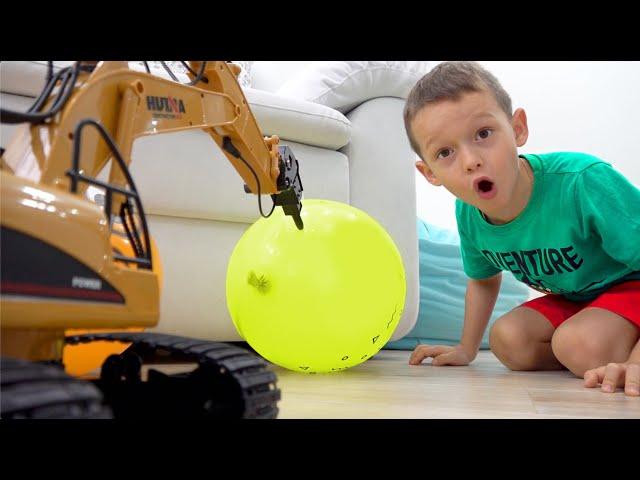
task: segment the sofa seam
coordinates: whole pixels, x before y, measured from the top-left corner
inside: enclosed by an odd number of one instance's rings
[[[331,117],[327,115],[311,113],[293,109],[272,105],[267,105],[258,103],[250,102],[250,105],[254,106],[258,106],[266,108],[270,108],[282,111],[287,111],[299,114],[318,117],[324,118],[329,120],[333,120],[346,126],[350,128],[351,124],[347,119],[347,123],[340,118]]]

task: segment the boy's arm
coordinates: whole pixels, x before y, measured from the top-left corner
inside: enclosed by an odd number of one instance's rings
[[[502,275],[499,273],[489,278],[480,280],[470,279],[468,283],[465,298],[465,314],[463,330],[460,344],[454,346],[434,345],[418,345],[411,354],[409,364],[418,365],[426,358],[433,357],[432,365],[466,365],[473,361],[477,355],[482,339],[499,293]]]
[[[627,179],[622,174],[606,163],[601,163],[592,166],[582,173],[576,192],[579,212],[583,219],[585,230],[591,231],[602,239],[602,247],[611,257],[628,266],[632,271],[640,271],[640,250],[638,246],[640,242],[640,190]]]
[[[418,345],[411,354],[409,364],[418,365],[426,358],[433,357],[432,365],[467,365],[475,359],[485,330],[498,297],[501,281],[501,271],[489,262],[469,236],[467,232],[470,220],[469,206],[457,198],[456,203],[456,218],[460,240],[460,249],[464,272],[470,279],[467,284],[465,299],[464,325],[460,342],[457,346],[431,345]]]
[[[499,293],[502,276],[502,272],[496,275],[484,280],[469,279],[465,299],[465,316],[463,330],[460,344],[468,354],[472,361],[476,357],[485,331],[493,310]]]

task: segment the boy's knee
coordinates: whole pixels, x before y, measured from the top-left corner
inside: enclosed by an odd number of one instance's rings
[[[497,319],[495,323],[490,327],[489,338],[490,347],[500,349],[513,345],[521,341],[520,335],[521,333],[515,324],[510,321],[508,317],[504,316]]]
[[[530,370],[535,368],[534,356],[532,355],[531,342],[532,340],[527,334],[518,324],[514,319],[507,315],[500,318],[494,323],[489,332],[489,344],[492,351],[497,358],[508,368],[512,370]]]
[[[557,360],[561,363],[573,373],[577,376],[582,377],[586,371],[603,365],[611,361],[611,347],[605,342],[598,338],[591,332],[573,325],[565,323],[559,326],[556,330],[552,338],[551,343],[552,350]]]

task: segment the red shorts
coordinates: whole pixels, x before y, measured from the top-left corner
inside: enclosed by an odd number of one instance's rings
[[[556,328],[567,319],[587,307],[596,307],[607,310],[623,317],[630,321],[640,328],[640,282],[635,280],[615,285],[592,301],[580,302],[570,301],[559,295],[550,294],[525,302],[520,306],[531,308],[543,314],[552,324]]]

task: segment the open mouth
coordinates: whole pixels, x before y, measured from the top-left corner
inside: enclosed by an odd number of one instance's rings
[[[476,192],[481,198],[485,199],[489,199],[494,197],[497,192],[497,190],[494,182],[487,177],[480,177],[474,181],[474,188]]]

